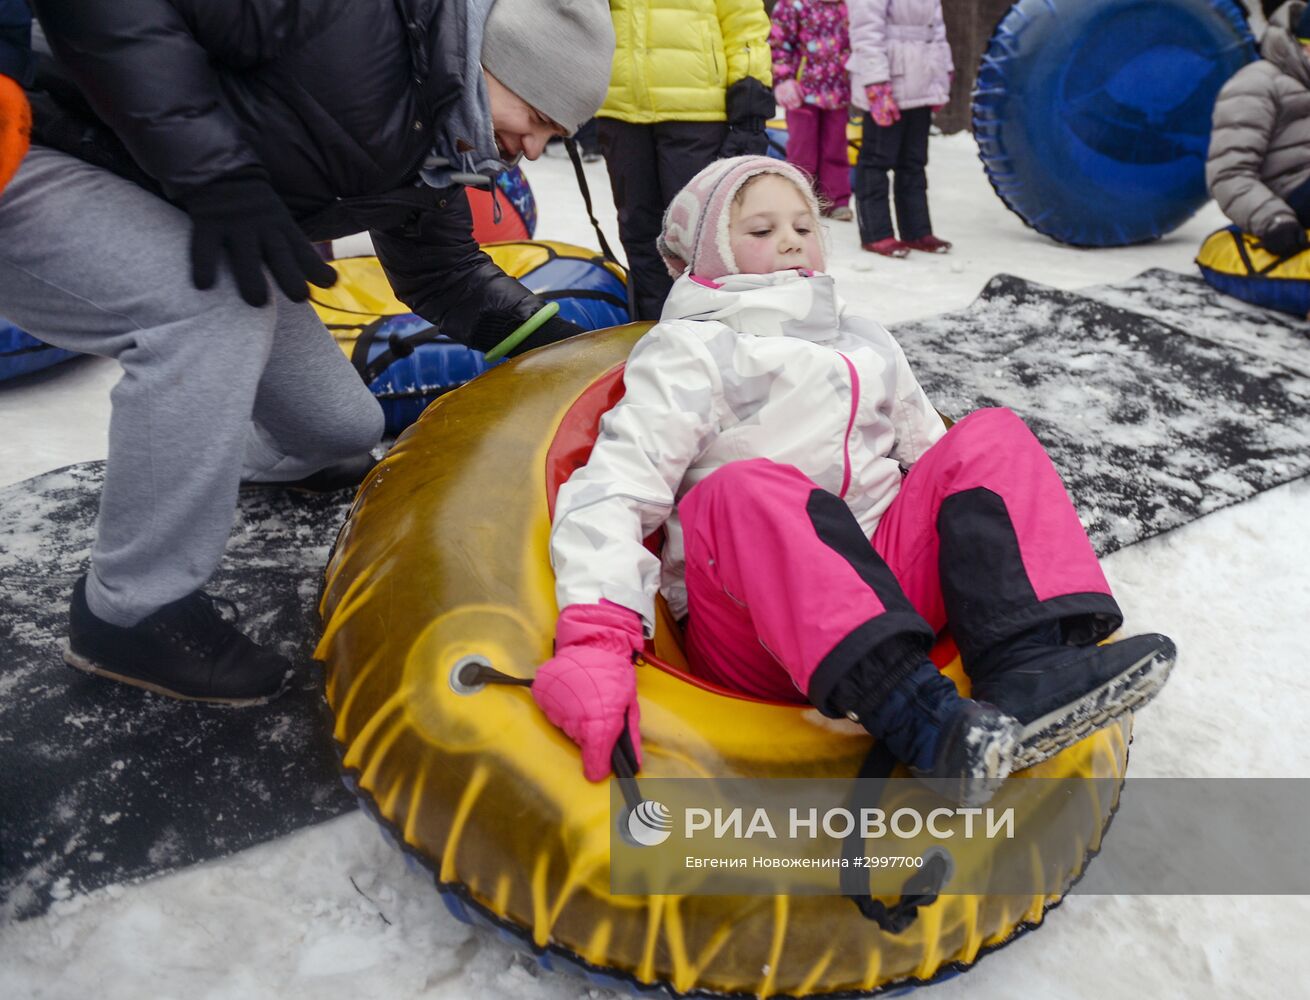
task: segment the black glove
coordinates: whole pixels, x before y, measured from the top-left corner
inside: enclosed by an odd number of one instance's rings
[[[1261,239],[1263,248],[1281,258],[1290,257],[1310,247],[1310,243],[1305,230],[1296,218],[1289,216],[1279,216]]]
[[[491,351],[521,326],[527,317],[521,317],[505,312],[491,312],[480,317],[471,346],[486,352]],[[506,357],[515,357],[530,350],[574,336],[587,331],[583,328],[556,315],[547,320],[522,342],[508,352]]]
[[[307,281],[324,288],[334,284],[338,273],[318,255],[268,181],[260,173],[238,173],[214,180],[179,199],[192,221],[191,257],[193,283],[197,289],[210,289],[216,282],[221,257],[226,256],[241,296],[250,306],[264,306],[269,293],[262,267],[266,266],[282,292],[292,301],[303,302],[308,296]]]
[[[580,326],[556,315],[549,319],[522,343],[509,353],[508,357],[514,357],[527,351],[566,339],[588,331]]]
[[[728,87],[725,97],[725,108],[728,125],[728,132],[719,150],[719,159],[744,155],[766,155],[768,148],[768,137],[765,128],[766,121],[777,110],[772,90],[753,77],[745,77]]]

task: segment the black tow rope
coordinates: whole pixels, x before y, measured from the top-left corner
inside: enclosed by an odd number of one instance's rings
[[[635,778],[635,751],[631,742],[630,732],[626,725],[612,752],[611,764],[627,807],[633,810],[644,801]],[[469,662],[460,669],[456,680],[466,688],[475,688],[484,684],[496,684],[531,687],[533,682],[531,678],[521,678],[506,674],[484,663]]]
[[[588,218],[596,233],[602,253],[606,260],[617,264],[618,262],[602,231],[596,218],[588,185],[575,139],[571,137],[565,137],[563,141],[575,171],[575,175],[584,203]]]
[[[1247,276],[1263,276],[1304,251],[1296,251],[1292,254],[1287,256],[1281,256],[1263,244],[1263,241],[1257,241],[1257,246],[1275,258],[1271,263],[1262,268],[1256,268],[1247,251],[1243,233],[1229,233],[1235,243],[1237,251],[1247,270]]]
[[[864,852],[865,842],[853,832],[844,839],[842,853],[847,865],[841,869],[840,884],[844,895],[851,900],[863,916],[877,924],[882,930],[892,934],[900,934],[915,922],[920,908],[933,904],[951,873],[950,857],[943,851],[935,851],[925,858],[923,866],[907,879],[897,902],[889,906],[874,898],[868,892],[868,869],[857,864]],[[860,810],[875,808],[882,797],[897,761],[880,741],[874,745],[862,764],[850,805],[853,814],[858,815]]]
[[[608,243],[595,215],[589,188],[575,139],[571,137],[565,137],[563,141],[573,166],[576,178],[588,218],[597,236],[603,257],[608,261],[622,267]],[[625,285],[627,300],[626,306],[629,318],[633,316],[633,300],[631,276],[629,270],[623,269],[626,276]]]

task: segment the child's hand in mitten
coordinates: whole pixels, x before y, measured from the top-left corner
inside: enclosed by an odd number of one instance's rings
[[[555,655],[538,669],[532,685],[532,695],[548,719],[580,747],[584,774],[589,781],[600,781],[610,773],[612,753],[626,727],[635,753],[634,770],[641,765],[638,704],[633,656],[643,646],[642,621],[634,612],[609,602],[597,604],[577,604],[566,607],[558,618]]]
[[[1264,249],[1281,258],[1291,257],[1310,247],[1310,242],[1305,229],[1294,216],[1284,215],[1275,218],[1274,222],[1263,235],[1261,242]]]
[[[939,113],[946,105],[946,103],[931,105],[930,110],[933,114]],[[948,91],[952,88],[955,74],[952,70],[948,76]]]
[[[17,83],[7,76],[0,74],[0,191],[6,185],[16,171],[28,148],[31,125],[31,112],[25,93]]]
[[[901,119],[901,113],[893,95],[890,81],[871,84],[866,87],[866,95],[868,100],[870,116],[876,124],[882,127],[888,127]]]
[[[777,100],[786,110],[794,110],[802,106],[804,102],[802,89],[796,79],[788,79],[775,84],[774,91]]]

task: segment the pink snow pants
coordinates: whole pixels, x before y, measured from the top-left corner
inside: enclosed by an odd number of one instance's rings
[[[823,709],[830,690],[855,663],[892,638],[920,642],[925,652],[948,621],[966,663],[990,646],[1046,621],[1075,619],[1091,623],[1081,641],[1094,641],[1116,628],[1121,618],[1089,541],[1060,478],[1040,443],[1017,416],[1007,409],[987,409],[966,416],[913,465],[869,543],[844,501],[821,489],[795,468],[758,458],[727,464],[693,487],[678,505],[684,536],[689,617],[685,636],[692,671],[721,685],[759,697],[792,701],[808,700]]]
[[[848,157],[848,146],[846,132],[848,108],[824,109],[804,105],[799,108],[785,112],[788,129],[787,160],[815,177],[818,194],[836,206],[847,205],[851,193],[851,167]]]

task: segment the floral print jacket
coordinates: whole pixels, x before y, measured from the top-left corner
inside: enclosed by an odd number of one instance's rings
[[[773,11],[770,44],[772,50],[774,85],[793,77],[800,83],[806,105],[827,109],[845,108],[850,102],[850,83],[846,65],[850,51],[847,7],[844,0],[779,0]]]

